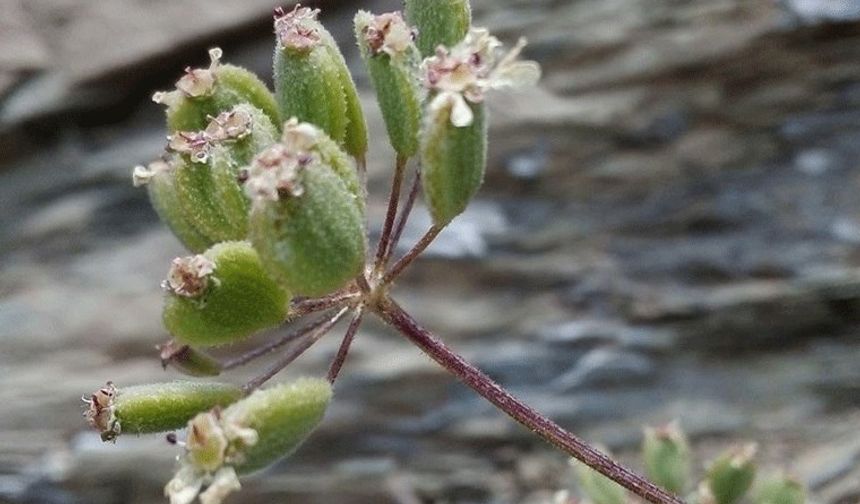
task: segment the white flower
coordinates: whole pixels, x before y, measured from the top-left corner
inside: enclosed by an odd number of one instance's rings
[[[204,131],[210,142],[219,142],[231,140],[239,140],[245,137],[251,133],[253,124],[253,119],[250,113],[239,108],[233,110],[220,113],[217,117],[211,118],[209,123]]]
[[[199,131],[195,132],[187,131],[181,131],[169,136],[168,137],[168,150],[182,154],[188,155],[191,161],[197,163],[207,163],[214,142],[212,137],[205,131]]]
[[[117,394],[117,388],[110,380],[106,385],[89,396],[82,397],[83,402],[87,405],[84,415],[90,426],[99,431],[103,441],[114,441],[120,433],[120,425],[115,413],[114,401]]]
[[[172,262],[167,278],[162,285],[167,291],[180,296],[192,298],[197,297],[204,293],[209,284],[209,278],[215,270],[215,264],[204,255],[196,255],[176,258]]]
[[[220,60],[223,55],[221,48],[216,47],[209,50],[210,62],[210,66],[207,68],[192,69],[189,67],[185,69],[185,74],[176,83],[176,90],[169,92],[157,92],[152,96],[152,100],[156,103],[172,106],[178,103],[183,97],[194,98],[208,96],[214,93],[216,82],[216,72],[220,64]]]
[[[170,504],[190,504],[198,497],[201,504],[220,504],[231,493],[242,488],[233,465],[242,461],[244,448],[255,445],[258,439],[257,432],[242,424],[242,419],[222,416],[220,410],[216,409],[198,415],[188,423],[188,436],[185,446],[185,453],[179,457],[179,467],[175,475],[165,486],[165,494],[170,500]]]
[[[281,142],[273,145],[256,156],[247,170],[244,188],[249,198],[256,201],[260,200],[277,201],[285,197],[299,197],[305,192],[300,180],[301,171],[318,160],[318,155],[315,149],[320,137],[323,133],[315,126],[309,123],[299,122],[296,118],[292,118],[285,124]]]
[[[276,8],[274,12],[274,31],[281,46],[292,50],[303,51],[311,49],[320,43],[321,38],[317,24],[317,16],[320,10],[301,6],[297,3],[293,10],[289,12],[280,7]]]
[[[356,23],[372,55],[383,53],[387,54],[393,59],[400,59],[414,47],[415,30],[406,23],[400,12],[387,13],[375,16],[362,10],[356,17]]]
[[[429,106],[432,113],[447,109],[451,111],[451,123],[458,127],[463,127],[472,124],[474,117],[469,103],[476,104],[483,102],[486,92],[490,90],[534,84],[540,78],[540,66],[532,61],[520,61],[518,57],[526,43],[524,39],[520,39],[515,47],[505,55],[500,56],[501,43],[485,29],[473,28],[461,43],[450,49],[440,46],[437,50],[436,55],[425,60],[422,65],[424,86],[432,92],[436,93]]]
[[[134,187],[140,187],[148,184],[151,179],[160,173],[169,171],[171,168],[170,164],[162,160],[156,160],[146,166],[139,165],[134,167],[132,176]]]

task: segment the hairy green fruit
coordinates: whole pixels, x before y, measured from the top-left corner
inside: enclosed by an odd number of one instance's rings
[[[244,453],[244,460],[238,467],[240,473],[250,473],[264,468],[294,452],[321,421],[332,396],[332,389],[327,380],[306,378],[290,384],[276,385],[270,388],[257,391],[228,408],[224,412],[224,418],[233,419],[244,427],[256,430],[259,436],[258,442]]]
[[[174,261],[165,285],[167,292],[163,313],[164,324],[177,341],[194,346],[206,347],[232,343],[245,338],[258,331],[279,325],[287,315],[289,294],[275,283],[266,273],[255,250],[246,242],[226,242],[214,246],[203,255],[181,258]]]
[[[219,63],[223,52],[218,47],[209,51],[211,62],[210,67],[205,69],[187,69],[185,75],[176,82],[176,90],[169,92],[159,92],[153,95],[153,101],[167,105],[167,119],[168,129],[172,132],[202,130],[209,122],[210,118],[241,104],[249,104],[264,112],[273,124],[280,125],[281,121],[274,96],[265,84],[253,73],[243,68]]]
[[[418,29],[417,45],[424,57],[434,54],[438,46],[452,47],[463,40],[471,24],[471,9],[468,0],[405,0],[405,9],[407,20]]]
[[[735,448],[717,458],[711,465],[706,477],[707,487],[717,504],[735,504],[743,497],[750,488],[755,477],[756,469],[753,459],[756,452],[756,445],[751,444],[741,447]]]
[[[217,406],[226,406],[241,398],[242,392],[238,387],[227,384],[176,381],[172,382],[117,388],[110,382],[105,386],[84,399],[88,406],[85,415],[92,426],[101,432],[101,436],[104,441],[114,440],[120,433],[131,433],[138,434],[162,432],[180,428],[197,414]]]
[[[482,184],[486,163],[487,131],[484,104],[469,104],[474,117],[470,124],[458,127],[451,123],[452,107],[441,107],[429,113],[422,138],[421,154],[425,200],[436,225],[443,226],[463,212]]]
[[[297,295],[316,296],[331,292],[343,286],[360,273],[363,267],[366,248],[362,197],[353,166],[327,136],[317,127],[308,123],[300,123],[294,118],[285,124],[282,142],[260,153],[248,169],[249,177],[245,184],[246,193],[254,200],[250,217],[249,237],[268,272],[287,289]]]
[[[375,16],[365,11],[359,11],[355,18],[355,31],[361,54],[365,62],[375,90],[391,144],[401,158],[407,159],[417,153],[418,139],[422,109],[422,95],[419,84],[418,71],[420,55],[413,41],[413,32],[398,13],[391,13]]]
[[[287,288],[298,295],[317,296],[329,293],[343,286],[361,272],[364,263],[365,247],[362,213],[352,194],[333,170],[325,165],[309,166],[300,176],[303,194],[277,201],[261,201],[252,208],[250,226],[250,238],[268,271]]]
[[[332,395],[331,385],[326,380],[305,378],[290,384],[277,385],[266,390],[259,390],[221,411],[215,410],[197,415],[188,424],[185,453],[179,460],[179,468],[175,476],[165,487],[165,493],[173,503],[190,503],[199,495],[202,503],[220,503],[230,493],[240,488],[237,473],[249,473],[265,468],[294,452],[322,420]]]
[[[756,490],[752,501],[756,504],[804,504],[806,498],[803,486],[797,480],[783,476],[778,476],[769,479],[762,483]]]
[[[175,166],[163,161],[155,161],[147,167],[140,166],[135,168],[135,185],[146,184],[150,201],[159,217],[186,248],[191,251],[197,253],[201,252],[213,245],[215,241],[198,229],[194,222],[189,219],[184,212],[176,189],[174,173]]]
[[[332,37],[316,19],[318,11],[297,6],[292,12],[276,12],[275,29],[277,38],[273,64],[276,100],[283,118],[295,117],[318,126],[356,158],[363,157],[367,149],[367,131],[356,88],[343,58]]]
[[[646,428],[643,444],[643,456],[647,475],[653,481],[660,486],[674,493],[679,494],[685,490],[689,483],[691,459],[689,446],[685,436],[676,423],[672,423],[664,427],[658,428]]]
[[[575,475],[580,486],[587,497],[595,504],[627,504],[627,493],[625,489],[613,481],[582,463],[575,460],[571,460]]]

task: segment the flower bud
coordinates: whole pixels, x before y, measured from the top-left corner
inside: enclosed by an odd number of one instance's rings
[[[399,12],[389,13],[375,16],[365,11],[359,11],[355,18],[356,38],[375,90],[391,144],[400,157],[407,159],[415,154],[418,148],[418,136],[420,125],[422,98],[418,75],[420,55],[414,42],[414,30],[406,24]]]
[[[355,158],[363,157],[367,149],[367,130],[357,91],[344,59],[332,37],[316,18],[320,10],[297,6],[289,12],[276,8],[275,17],[276,47],[274,54],[274,71],[275,93],[280,112],[283,118],[295,117],[318,126]]]
[[[205,128],[211,118],[240,104],[247,103],[263,111],[273,124],[281,124],[277,103],[269,88],[255,75],[244,68],[221,64],[222,51],[217,47],[209,50],[210,68],[185,68],[185,75],[176,82],[176,89],[172,91],[155,93],[152,97],[153,102],[167,104],[167,126],[170,131],[196,131]]]
[[[169,366],[188,376],[203,377],[216,376],[220,374],[222,369],[222,365],[218,360],[203,352],[190,347],[191,346],[179,344],[172,339],[164,344],[158,346],[162,367],[165,369]]]
[[[753,500],[754,504],[804,504],[806,499],[805,492],[803,485],[796,480],[782,475],[778,475],[767,480],[756,489]]]
[[[643,456],[647,475],[655,483],[669,491],[678,494],[684,491],[688,484],[690,473],[690,452],[686,437],[675,421],[661,428],[646,428],[643,444]]]
[[[577,481],[586,497],[591,500],[594,504],[627,504],[627,493],[625,489],[613,481],[579,461],[571,458],[570,462],[573,467]]]
[[[199,414],[188,423],[188,438],[185,444],[186,453],[180,458],[180,466],[175,477],[166,485],[165,492],[172,504],[189,504],[199,494],[202,503],[218,504],[232,491],[239,489],[237,473],[250,473],[264,468],[291,454],[311,433],[322,419],[332,395],[332,389],[327,381],[319,379],[301,379],[292,384],[284,384],[257,391],[222,411],[216,410]],[[205,484],[207,489],[200,492]]]
[[[298,295],[315,296],[326,294],[341,287],[360,273],[364,265],[365,245],[363,206],[358,195],[355,174],[332,149],[334,147],[321,130],[312,125],[292,120],[285,125],[283,141],[260,153],[249,168],[245,189],[253,201],[250,219],[249,236],[265,267],[285,288]]]
[[[758,447],[754,444],[749,444],[744,446],[734,448],[719,457],[711,465],[706,476],[707,486],[716,504],[734,504],[739,501],[750,488],[755,477],[756,468],[753,459]]]
[[[438,46],[452,47],[462,41],[471,26],[471,9],[468,0],[405,0],[405,7],[406,16],[409,23],[418,28],[418,38],[417,43],[422,55],[426,57],[432,55],[436,50]]]
[[[163,313],[164,325],[178,342],[195,346],[206,347],[232,343],[245,338],[258,331],[279,325],[285,318],[288,310],[289,294],[275,283],[266,273],[255,250],[246,242],[227,242],[216,245],[201,255],[175,259],[163,286],[167,292]]]
[[[112,441],[121,433],[132,433],[136,434],[155,433],[180,428],[190,419],[199,413],[217,406],[227,406],[241,397],[242,393],[240,388],[228,384],[175,381],[171,382],[118,388],[111,382],[88,397],[84,395],[83,400],[88,405],[84,415],[90,425],[101,433],[102,441]]]

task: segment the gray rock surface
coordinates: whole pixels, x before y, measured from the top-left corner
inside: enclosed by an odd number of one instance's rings
[[[632,459],[643,426],[680,418],[702,460],[741,440],[759,440],[765,465],[786,467],[809,484],[816,503],[843,504],[860,499],[860,367],[860,198],[860,25],[854,0],[740,0],[474,0],[476,19],[511,41],[523,33],[531,40],[526,54],[541,61],[546,75],[539,89],[493,95],[489,175],[478,201],[397,286],[396,294],[415,316],[487,372],[567,427]],[[0,403],[0,503],[155,503],[171,470],[175,450],[158,437],[122,437],[116,446],[101,444],[80,419],[79,396],[109,379],[124,385],[175,377],[161,370],[152,347],[162,341],[159,281],[180,246],[157,221],[143,193],[130,186],[130,167],[157,156],[163,142],[162,112],[147,102],[151,90],[167,86],[186,63],[201,62],[208,44],[222,43],[230,60],[267,73],[270,3],[261,2],[0,1],[0,238]],[[551,492],[570,483],[563,458],[452,380],[419,351],[375,322],[358,335],[326,423],[296,456],[248,482],[235,502],[448,503],[545,503]],[[391,163],[376,105],[363,87],[369,119],[377,140],[371,152],[371,222],[380,222]],[[349,36],[353,9],[395,7],[393,1],[349,2],[327,9],[327,21],[347,49],[349,64],[360,69]],[[322,374],[339,343],[333,333],[283,375]],[[421,208],[404,235],[409,244],[430,224]],[[228,376],[238,383],[253,375],[253,367]]]

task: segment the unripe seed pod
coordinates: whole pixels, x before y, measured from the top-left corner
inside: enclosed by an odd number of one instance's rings
[[[211,62],[209,69],[186,69],[186,74],[177,82],[175,91],[154,93],[153,101],[167,105],[167,118],[168,128],[171,132],[202,130],[209,122],[210,118],[241,104],[247,103],[264,112],[275,126],[281,124],[276,101],[268,87],[253,73],[243,68],[219,63],[223,52],[218,48],[214,48],[209,51]]]
[[[471,9],[468,0],[405,0],[405,7],[406,17],[410,24],[418,29],[417,45],[424,57],[432,55],[440,45],[447,47],[452,47],[462,41],[471,26]]]
[[[739,501],[750,488],[755,477],[756,469],[753,459],[758,448],[754,443],[734,448],[719,457],[711,464],[706,477],[707,487],[717,504],[734,504]]]
[[[647,475],[653,482],[674,493],[679,494],[685,490],[689,482],[691,460],[689,446],[685,436],[675,421],[661,428],[646,428],[643,444],[643,456]]]
[[[420,55],[414,43],[414,32],[397,12],[375,16],[365,11],[359,11],[355,18],[355,30],[360,51],[365,62],[375,90],[391,144],[401,158],[407,159],[417,152],[423,98],[419,84],[418,71]]]
[[[201,412],[217,406],[226,406],[241,398],[242,392],[239,387],[227,384],[176,381],[172,382],[118,388],[111,382],[88,397],[82,398],[88,407],[84,414],[91,426],[100,431],[103,441],[112,441],[121,433],[131,433],[138,434],[162,432],[183,427],[188,420]]]
[[[215,241],[204,235],[186,215],[182,208],[179,197],[176,191],[174,173],[175,167],[169,162],[159,160],[149,164],[149,167],[137,166],[134,170],[134,182],[136,186],[146,185],[151,204],[160,218],[187,249],[196,253],[201,252],[213,245]]]
[[[585,495],[595,504],[627,504],[627,493],[625,489],[613,481],[584,464],[572,458],[570,462],[573,467],[575,475],[578,483]]]
[[[222,411],[216,410],[200,414],[189,422],[185,454],[180,459],[180,467],[176,475],[166,486],[165,492],[173,504],[184,504],[192,502],[199,492],[201,503],[218,504],[231,492],[240,488],[237,473],[249,473],[265,468],[294,452],[322,420],[332,395],[331,385],[323,379],[301,379],[291,384],[283,384],[257,391]],[[209,487],[200,494],[204,484]]]
[[[357,276],[363,268],[366,245],[364,232],[363,205],[354,191],[354,180],[330,161],[335,159],[323,132],[310,124],[291,121],[285,125],[283,143],[276,144],[259,155],[249,168],[249,177],[245,184],[246,191],[254,200],[250,217],[249,236],[267,270],[287,289],[297,295],[318,296],[338,289]]]
[[[796,480],[785,476],[780,475],[769,479],[760,485],[755,492],[753,500],[754,504],[804,504],[806,499],[805,492],[803,485]]]
[[[298,6],[288,13],[278,8],[275,14],[276,45],[274,55],[274,69],[275,93],[281,116],[285,118],[294,117],[318,126],[337,142],[350,154],[358,158],[363,157],[367,149],[367,130],[357,91],[344,59],[333,39],[317,19],[318,9],[303,8]]]
[[[482,184],[486,165],[487,131],[484,104],[469,104],[473,118],[471,124],[461,127],[454,126],[451,121],[452,108],[441,108],[429,113],[426,121],[421,143],[422,176],[425,199],[435,224],[441,226],[447,225],[451,220],[463,212]]]
[[[169,366],[188,376],[203,377],[218,376],[222,370],[222,365],[217,359],[203,352],[186,345],[179,344],[172,339],[164,344],[158,346],[162,366],[165,370]]]
[[[167,292],[163,313],[164,325],[177,341],[194,346],[206,347],[232,343],[245,338],[258,331],[279,325],[287,315],[289,294],[272,280],[264,270],[256,252],[248,242],[225,242],[212,247],[203,255],[179,258],[174,261],[164,286]]]
[[[425,59],[422,64],[423,84],[431,94],[422,135],[421,154],[424,170],[425,196],[437,227],[444,225],[464,210],[482,182],[486,161],[486,147],[487,137],[484,101],[486,90],[531,83],[539,77],[541,68],[535,63],[516,59],[525,43],[523,39],[505,56],[499,55],[500,42],[483,29],[473,29],[461,43],[450,49],[440,48],[434,57]]]

